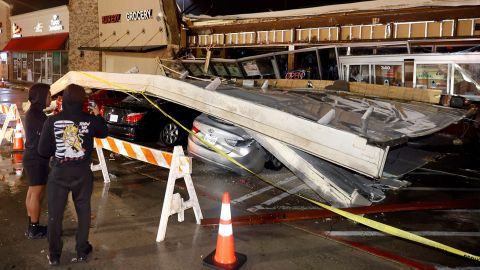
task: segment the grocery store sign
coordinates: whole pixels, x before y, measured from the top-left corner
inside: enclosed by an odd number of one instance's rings
[[[147,20],[152,18],[153,13],[153,9],[146,9],[148,10],[134,11],[126,13],[126,20],[129,21]]]
[[[105,24],[112,23],[116,23],[120,22],[121,18],[121,14],[112,14],[114,15],[110,15],[102,16],[102,23]]]

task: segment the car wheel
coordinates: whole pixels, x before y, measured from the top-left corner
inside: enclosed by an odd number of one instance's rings
[[[166,146],[173,146],[179,143],[181,138],[181,133],[179,127],[174,123],[169,123],[162,127],[160,131],[160,136],[159,141]]]
[[[265,164],[265,168],[272,170],[278,171],[279,170],[283,167],[283,164],[274,156],[270,153],[267,153],[267,156]]]

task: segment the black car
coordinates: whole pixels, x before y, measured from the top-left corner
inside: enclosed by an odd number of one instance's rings
[[[105,105],[103,109],[103,115],[107,123],[110,136],[130,141],[141,142],[155,142],[167,146],[172,146],[182,144],[186,144],[188,133],[163,114],[143,97],[131,95],[127,97],[120,102],[112,105]],[[201,112],[161,99],[153,97],[149,99],[154,101],[160,108],[187,128],[191,129],[194,118]]]

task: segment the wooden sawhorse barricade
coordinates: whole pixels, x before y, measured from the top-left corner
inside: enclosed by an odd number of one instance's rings
[[[22,122],[21,121],[20,114],[16,105],[16,104],[7,105],[5,104],[0,104],[0,113],[6,115],[6,117],[3,123],[0,133],[0,145],[2,144],[4,139],[6,139],[7,129],[12,121],[16,121],[18,127],[15,127],[21,129],[22,137],[25,138],[25,133]]]
[[[184,211],[193,207],[197,225],[203,218],[202,214],[194,187],[191,176],[192,170],[192,161],[190,157],[185,156],[181,146],[175,146],[173,153],[163,151],[142,146],[107,136],[107,139],[95,139],[95,146],[100,164],[92,165],[92,171],[97,171],[101,169],[105,183],[109,183],[110,180],[102,148],[134,159],[146,162],[161,167],[169,169],[169,173],[157,236],[156,241],[161,243],[165,238],[167,225],[169,216],[178,214],[178,222],[184,222]],[[184,201],[180,194],[174,192],[175,181],[180,178],[184,178],[189,197],[189,201]]]

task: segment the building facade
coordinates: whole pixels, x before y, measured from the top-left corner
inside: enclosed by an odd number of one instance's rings
[[[126,0],[106,0],[98,2],[98,12],[97,23],[99,31],[97,38],[93,37],[90,41],[83,44],[77,48],[81,52],[101,52],[101,70],[108,72],[127,73],[160,74],[161,70],[158,64],[158,59],[173,57],[174,51],[179,47],[175,45],[178,39],[178,27],[166,22],[172,18],[167,18],[175,6],[169,5],[171,1],[138,0],[134,2]]]
[[[205,52],[210,51],[214,55],[225,55],[225,58],[239,59],[260,70],[274,60],[275,66],[256,76],[263,78],[272,77],[290,79],[336,80],[341,79],[349,82],[381,85],[395,87],[399,86],[442,90],[443,94],[464,95],[477,99],[480,94],[480,19],[480,5],[475,1],[437,1],[433,6],[430,1],[418,0],[399,0],[394,2],[374,1],[341,5],[322,6],[313,8],[253,14],[243,14],[217,17],[187,16],[186,23],[188,27],[186,40],[192,54],[200,61],[197,65],[203,65],[200,59],[205,58]],[[263,59],[247,59],[256,55],[270,53]]]
[[[68,61],[69,12],[67,6],[57,7],[14,16],[11,17],[11,39],[6,45],[3,50],[9,53],[10,75],[8,80],[20,82],[40,82],[50,84],[57,80],[69,71]]]
[[[212,18],[193,17],[189,23],[188,45],[192,47],[203,47],[210,46],[231,48],[240,46],[261,47],[284,47],[290,45],[300,47],[323,44],[334,44],[350,42],[382,42],[386,41],[456,39],[478,38],[480,34],[480,17],[478,16],[480,9],[478,2],[470,1],[438,1],[437,5],[432,5],[429,1],[413,0],[401,5],[393,2],[379,6],[362,3],[356,3],[345,5],[335,5],[288,11],[241,15]],[[409,6],[409,2],[418,4]]]
[[[123,0],[118,1],[114,0],[70,0],[68,6],[61,6],[10,17],[10,8],[9,4],[0,5],[0,44],[3,49],[0,59],[2,64],[1,69],[9,80],[17,82],[41,82],[50,84],[56,81],[70,70],[101,71],[125,73],[126,72],[136,72],[148,74],[161,74],[157,59],[172,58],[179,47],[179,22],[177,17],[175,0],[158,1],[148,0],[131,1]]]
[[[68,5],[70,16],[69,50],[69,69],[77,71],[99,71],[102,69],[101,62],[101,54],[97,51],[80,51],[78,48],[87,44],[98,42],[99,36],[98,13],[98,0],[70,0]]]

